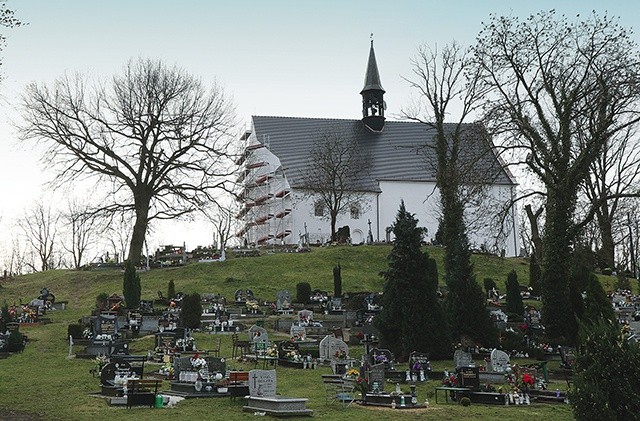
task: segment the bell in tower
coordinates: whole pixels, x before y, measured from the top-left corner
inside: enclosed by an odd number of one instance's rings
[[[365,78],[364,87],[361,92],[363,103],[363,122],[371,131],[379,132],[383,130],[385,120],[384,113],[386,108],[383,96],[385,92],[381,84],[373,46],[373,40],[371,40],[371,46]]]

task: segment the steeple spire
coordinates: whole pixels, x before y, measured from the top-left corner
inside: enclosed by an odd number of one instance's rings
[[[384,111],[386,107],[384,101],[383,96],[385,92],[381,85],[380,78],[373,46],[373,39],[371,39],[371,45],[365,78],[364,87],[361,92],[363,100],[363,122],[368,128],[374,131],[381,131],[384,126]]]

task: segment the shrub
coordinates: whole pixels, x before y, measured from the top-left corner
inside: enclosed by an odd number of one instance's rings
[[[175,298],[176,293],[175,288],[175,284],[173,280],[170,280],[168,284],[168,289],[167,298],[170,299]]]
[[[487,298],[490,297],[490,293],[493,289],[497,287],[496,282],[491,278],[485,278],[483,281],[486,294]]]
[[[17,330],[15,330],[10,333],[8,340],[8,348],[9,352],[19,352],[23,351],[24,347],[24,336]]]
[[[581,325],[580,340],[576,355],[574,367],[574,388],[569,395],[575,417],[579,420],[626,420],[637,419],[640,412],[640,402],[637,398],[640,393],[640,384],[637,380],[640,376],[640,346],[627,340],[616,323],[608,320],[602,320],[593,325]]]
[[[301,282],[296,285],[296,301],[300,303],[307,304],[310,302],[311,290],[311,285],[307,282]]]
[[[100,311],[104,311],[107,307],[108,299],[108,294],[103,292],[103,293],[98,294],[96,298],[96,309]]]
[[[71,336],[74,339],[78,339],[82,338],[83,334],[83,330],[82,325],[78,324],[69,324],[67,332],[67,336]]]
[[[181,307],[181,317],[182,323],[185,328],[192,329],[196,329],[200,327],[201,320],[202,310],[201,298],[199,294],[196,293],[192,294],[188,294],[183,297]]]
[[[336,298],[342,297],[342,284],[341,271],[341,267],[339,264],[336,266],[334,266],[333,271],[334,293],[334,297],[338,297]]]
[[[520,286],[517,279],[517,273],[513,269],[508,275],[506,285],[507,298],[506,312],[516,314],[521,316],[524,312],[524,308],[522,298],[520,292]]]
[[[460,399],[460,404],[463,406],[467,407],[471,405],[471,401],[469,397],[464,397]]]

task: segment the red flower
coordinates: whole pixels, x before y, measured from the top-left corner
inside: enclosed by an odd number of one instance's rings
[[[534,384],[534,380],[530,374],[526,373],[525,373],[522,378],[523,383],[528,385],[532,385]]]

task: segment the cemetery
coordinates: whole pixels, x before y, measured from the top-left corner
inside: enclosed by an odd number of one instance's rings
[[[379,335],[372,322],[380,311],[376,293],[345,293],[339,300],[319,292],[316,299],[303,303],[284,285],[270,293],[254,285],[216,290],[200,288],[200,326],[186,327],[184,305],[189,294],[162,294],[164,299],[148,299],[153,292],[164,287],[156,283],[144,297],[139,308],[128,309],[117,287],[88,307],[77,308],[66,303],[64,311],[47,309],[45,314],[55,317],[49,325],[24,325],[26,335],[69,320],[57,341],[66,343],[65,350],[46,359],[63,361],[67,371],[83,385],[73,393],[90,397],[96,419],[112,419],[107,414],[118,408],[161,416],[165,412],[188,413],[188,408],[214,408],[230,419],[241,419],[242,415],[264,414],[276,417],[303,416],[364,419],[367,410],[397,411],[397,418],[423,416],[437,420],[439,411],[462,411],[467,401],[473,406],[504,407],[505,420],[526,416],[526,408],[555,405],[571,418],[567,403],[574,349],[535,342],[535,333],[528,338],[531,347],[511,348],[510,329],[518,333],[521,323],[516,324],[501,316],[494,321],[506,337],[501,348],[487,348],[475,343],[452,345],[449,360],[432,359],[425,350],[415,349],[402,359],[380,344]],[[633,318],[633,298],[623,300],[616,296],[620,317]],[[528,325],[537,327],[541,321],[533,303],[525,314]],[[32,344],[25,340],[22,354],[29,355]],[[5,334],[0,334],[0,344],[8,342]],[[70,311],[77,322],[66,316]],[[536,349],[537,355],[524,355]]]

